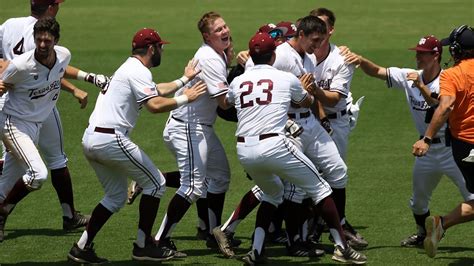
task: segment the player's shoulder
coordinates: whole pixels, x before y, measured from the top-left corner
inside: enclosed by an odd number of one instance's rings
[[[8,29],[15,30],[20,27],[25,27],[23,26],[28,25],[36,23],[37,19],[31,16],[27,16],[29,17],[19,17],[11,18],[5,21],[2,25],[2,26],[4,29]]]
[[[36,60],[34,58],[34,54],[35,50],[31,50],[15,57],[10,61],[12,65],[14,65],[17,70],[20,71],[28,70],[31,66],[35,64]]]
[[[71,56],[71,53],[69,49],[63,46],[55,45],[54,48],[58,56],[66,57],[67,56]]]
[[[196,52],[194,57],[195,59],[199,59],[201,60],[217,58],[217,60],[220,56],[217,53],[212,47],[205,43],[204,42]]]

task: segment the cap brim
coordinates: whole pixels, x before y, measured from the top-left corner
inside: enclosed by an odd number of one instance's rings
[[[66,0],[55,0],[55,3],[59,3],[57,4],[62,3]]]
[[[170,42],[163,40],[162,41],[161,39],[160,44],[170,44]]]
[[[411,50],[423,52],[437,52],[432,50],[433,49],[427,49],[419,47],[412,47],[414,48],[410,48],[407,50]]]
[[[451,44],[450,38],[448,37],[449,38],[445,38],[440,41],[440,42],[442,46],[446,46]]]

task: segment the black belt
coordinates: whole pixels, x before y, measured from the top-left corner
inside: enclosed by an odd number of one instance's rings
[[[188,123],[180,119],[173,116],[170,117],[178,122],[183,123]],[[200,123],[196,123],[202,125],[209,127],[212,127],[212,125],[202,124]]]
[[[269,133],[265,134],[259,135],[259,140],[261,140],[272,137],[278,136],[278,134],[276,133]],[[245,142],[245,137],[238,136],[237,138],[237,142]]]
[[[330,119],[334,119],[338,118],[338,114],[339,112],[341,117],[345,115],[346,113],[347,115],[347,111],[348,110],[344,109],[342,111],[330,114],[327,114],[327,117]]]
[[[311,113],[309,110],[308,112],[302,113],[299,114],[299,118],[306,118],[310,116],[311,114]],[[294,113],[288,113],[288,116],[293,119],[296,119],[296,114]]]
[[[431,143],[436,144],[442,143],[440,138],[433,138]],[[423,139],[424,137],[425,136],[420,136],[419,140],[420,139]]]
[[[115,134],[115,129],[111,128],[105,128],[99,127],[95,127],[94,131],[96,132],[108,134]]]

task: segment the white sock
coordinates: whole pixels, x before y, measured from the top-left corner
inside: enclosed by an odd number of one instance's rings
[[[265,230],[262,228],[261,227],[257,227],[254,233],[253,250],[257,250],[258,254],[260,254],[262,253],[263,245],[265,238]]]
[[[140,229],[138,229],[137,236],[137,240],[134,242],[136,243],[138,247],[143,248],[145,247],[145,240],[146,236],[144,232]]]
[[[336,229],[330,228],[330,232],[333,237],[335,244],[341,246],[339,247],[345,248],[346,246],[344,242],[343,244],[341,237],[339,233]]]
[[[70,205],[66,203],[61,203],[61,205],[63,212],[63,216],[64,216],[70,219],[73,218],[73,215]]]
[[[168,221],[168,218],[166,214],[162,222],[159,230],[155,237],[156,242],[157,241],[162,238],[162,235],[165,227]],[[175,228],[177,224],[175,222],[170,228],[167,233],[168,234],[164,236],[164,238],[168,238],[171,237],[171,234],[174,229]]]
[[[77,245],[80,249],[84,249],[84,248],[86,244],[88,239],[88,235],[86,230],[85,230],[82,235],[78,242],[77,241]]]

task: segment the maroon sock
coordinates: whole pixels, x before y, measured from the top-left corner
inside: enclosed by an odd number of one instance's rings
[[[274,214],[273,218],[272,223],[274,227],[274,232],[278,232],[282,230],[282,226],[285,214],[285,210],[284,205],[282,202],[277,208],[277,209]]]
[[[87,239],[86,246],[89,246],[93,241],[96,235],[102,227],[107,221],[111,216],[113,213],[106,208],[101,204],[99,203],[92,212],[91,217],[88,224],[86,228],[87,234]]]
[[[343,243],[347,243],[345,237],[343,233],[342,227],[340,223],[340,219],[334,202],[331,196],[325,198],[318,203],[315,208],[316,212],[322,217],[330,229],[336,229]]]
[[[11,204],[15,205],[28,195],[31,191],[27,188],[22,178],[20,178],[15,184],[8,194],[3,202],[4,205]]]
[[[214,227],[222,225],[221,224],[221,218],[223,210],[225,198],[225,193],[216,194],[208,192],[207,191],[207,195],[209,218],[209,223],[210,229],[209,227],[210,233]],[[211,220],[212,218],[212,213],[213,213],[215,217],[215,221]]]
[[[160,199],[149,195],[144,194],[141,198],[139,208],[139,221],[138,228],[144,232],[146,236],[151,236],[152,229],[155,221],[160,202]]]
[[[233,215],[232,220],[241,220],[243,219],[257,207],[260,203],[260,202],[255,196],[251,189],[243,196],[239,204],[235,210]]]
[[[168,172],[162,173],[166,181],[166,186],[168,187],[179,188],[180,186],[180,175],[179,171],[171,171],[173,172]]]
[[[202,230],[209,230],[209,223],[208,206],[208,202],[207,198],[201,198],[196,201],[196,205],[198,217],[200,220],[204,222],[205,226],[205,228],[199,228]]]
[[[302,213],[304,210],[303,206],[301,203],[297,203],[289,201],[290,200],[285,200],[286,209],[285,224],[288,237],[288,238],[290,245],[293,244],[296,239],[297,239],[296,236],[300,237],[300,229],[303,221],[302,220]]]
[[[75,210],[74,205],[73,194],[72,183],[69,171],[67,167],[51,170],[51,179],[53,186],[55,189],[59,200],[62,205],[64,203],[69,205],[73,214],[74,214]]]
[[[344,188],[340,189],[332,188],[333,192],[331,195],[336,206],[339,216],[341,220],[346,217],[345,216],[346,196],[346,189]]]
[[[191,205],[188,201],[181,196],[177,194],[175,194],[173,198],[171,200],[168,207],[167,212],[167,218],[165,226],[159,240],[166,238],[172,226],[180,221]]]
[[[430,212],[428,211],[427,213],[420,215],[413,214],[416,222],[417,226],[424,231],[426,235],[425,220],[429,215],[430,217]]]

